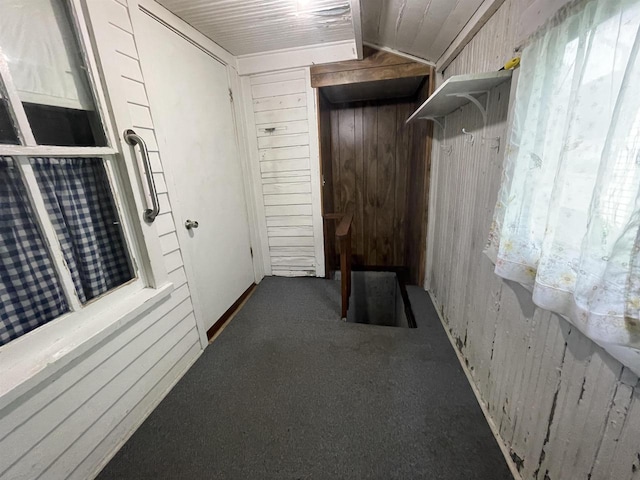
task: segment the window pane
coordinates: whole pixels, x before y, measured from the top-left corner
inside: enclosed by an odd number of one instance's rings
[[[84,303],[134,278],[133,271],[103,160],[99,158],[32,158],[31,162],[43,197],[60,242],[80,300]]]
[[[10,114],[5,99],[4,100],[0,94],[0,144],[19,144],[19,140],[16,134]]]
[[[87,77],[82,55],[64,0],[0,0],[0,48],[7,61],[13,82],[23,103],[37,142],[44,145],[106,146],[106,140]]]
[[[100,133],[101,137],[98,141],[95,136],[96,130],[92,128],[95,113],[83,110],[75,110],[52,106],[23,103],[25,111],[35,138],[38,144],[43,145],[72,146],[102,146],[106,145],[104,134]]]
[[[17,168],[11,158],[0,157],[0,322],[0,346],[66,313],[69,309],[42,236],[35,219],[34,211],[30,207],[29,198]]]

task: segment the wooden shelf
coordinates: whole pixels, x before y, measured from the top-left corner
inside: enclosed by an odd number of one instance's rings
[[[469,102],[473,102],[481,111],[486,122],[486,108],[482,106],[476,97],[485,94],[493,88],[511,79],[512,75],[512,70],[502,70],[504,71],[454,76],[450,77],[407,119],[406,123],[421,119],[433,120],[446,116]]]

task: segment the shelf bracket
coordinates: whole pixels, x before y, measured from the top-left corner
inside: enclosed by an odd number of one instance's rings
[[[489,91],[485,92],[479,92],[459,93],[449,94],[446,96],[452,96],[460,98],[465,98],[473,104],[479,109],[483,119],[483,125],[486,126],[487,120],[487,109],[489,98],[488,100]],[[487,105],[483,106],[480,102],[474,95],[480,95],[487,94]]]
[[[446,116],[442,117],[425,117],[426,119],[431,120],[442,128],[442,143],[440,147],[449,157],[452,152],[452,145],[446,145]]]
[[[444,124],[437,118],[443,118],[441,117],[422,117],[423,119],[432,121],[439,126],[443,130],[445,129]]]

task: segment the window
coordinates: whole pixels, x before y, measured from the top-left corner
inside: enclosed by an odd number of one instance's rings
[[[86,60],[90,58],[74,28],[73,10],[65,0],[0,0],[0,253],[0,346],[5,344],[53,320],[80,312],[88,305],[123,285],[140,285],[132,253],[133,243],[120,207],[117,156],[104,119],[104,98]]]
[[[0,45],[13,86],[29,123],[35,142],[40,145],[85,146],[106,146],[106,139],[91,90],[83,59],[83,54],[76,39],[68,9],[64,0],[0,0]]]

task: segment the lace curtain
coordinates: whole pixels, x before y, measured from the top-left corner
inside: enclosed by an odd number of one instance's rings
[[[560,313],[596,342],[615,350],[622,346],[640,349],[640,89],[640,1],[636,0],[581,1],[562,12],[561,17],[534,37],[523,52],[514,109],[514,122],[506,157],[504,174],[486,252],[495,264],[495,272],[502,277],[519,282],[532,290],[534,302],[540,307]]]

